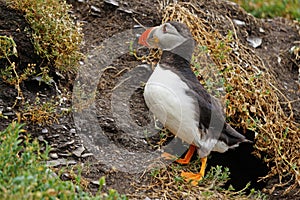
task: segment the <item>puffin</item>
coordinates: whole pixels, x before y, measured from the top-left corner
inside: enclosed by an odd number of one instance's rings
[[[195,45],[195,41],[189,29],[185,24],[179,22],[171,21],[158,26],[145,30],[139,38],[139,44],[150,48],[158,48],[162,50],[162,55],[154,70],[145,85],[143,93],[146,105],[156,118],[174,135],[190,145],[188,150],[184,157],[175,161],[181,164],[188,164],[196,150],[201,162],[201,167],[199,173],[185,172],[181,172],[181,176],[187,181],[190,181],[193,185],[197,185],[200,180],[204,177],[207,158],[211,151],[223,153],[229,149],[237,147],[241,142],[249,142],[244,135],[241,134],[233,128],[225,120],[225,115],[221,105],[218,100],[209,94],[201,84],[190,67],[191,60]],[[166,152],[165,157],[170,158],[175,158],[168,154]]]

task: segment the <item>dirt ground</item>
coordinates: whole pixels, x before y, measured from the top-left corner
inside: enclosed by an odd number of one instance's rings
[[[77,135],[72,113],[59,118],[59,122],[51,125],[27,124],[26,129],[35,137],[42,141],[46,140],[52,147],[50,158],[58,167],[65,164],[65,159],[70,160],[75,163],[82,163],[89,166],[83,170],[82,176],[88,181],[87,189],[93,192],[97,191],[98,185],[91,183],[106,175],[106,184],[105,189],[114,188],[120,193],[130,195],[136,193],[132,183],[145,184],[149,183],[142,173],[133,174],[110,168],[93,157],[82,144],[82,139]],[[84,40],[82,52],[87,54],[96,47],[102,44],[104,40],[116,34],[132,28],[139,22],[145,26],[153,26],[161,23],[160,6],[156,0],[140,1],[134,0],[120,1],[118,6],[114,5],[114,1],[99,1],[95,0],[85,1],[70,0],[67,2],[73,5],[72,15],[74,14],[77,20],[83,24]],[[238,33],[238,37],[247,45],[246,37],[250,35],[263,38],[263,44],[258,48],[254,49],[261,57],[269,69],[282,84],[279,89],[292,101],[296,121],[300,123],[300,104],[299,97],[300,93],[298,79],[299,62],[293,60],[288,50],[295,45],[295,41],[300,41],[299,29],[288,20],[279,18],[272,20],[258,20],[259,23],[245,20],[246,25]],[[117,84],[122,80],[122,75],[142,63],[128,53],[118,58],[111,66],[104,71],[99,81],[96,96],[95,110],[100,127],[111,141],[125,149],[136,152],[147,152],[156,149],[147,142],[131,137],[122,130],[116,123],[111,106],[112,93]],[[250,181],[253,187],[259,190],[270,188],[279,181],[275,178],[266,182],[257,182],[258,178],[266,175],[269,167],[251,153],[254,148],[249,144],[245,144],[237,149],[223,154],[213,153],[208,162],[208,170],[211,166],[220,165],[229,167],[231,173],[230,180],[225,187],[231,184],[237,189],[242,189]],[[40,64],[45,62],[34,53],[30,35],[25,30],[28,26],[22,14],[9,8],[0,1],[0,35],[12,36],[16,42],[19,57],[13,59],[21,69],[29,63],[35,63]],[[11,108],[17,95],[16,89],[0,80],[0,109],[10,120],[0,118],[0,130],[4,129],[12,119],[16,119],[16,113],[20,107]],[[143,125],[151,121],[148,111],[143,99],[142,86],[133,93],[130,99],[130,112],[136,124]],[[21,85],[24,97],[33,101],[38,94],[43,101],[56,94],[56,88],[41,84],[34,80],[28,80]],[[278,188],[270,195],[271,199],[300,199],[300,193],[296,196],[282,196],[283,188]],[[212,7],[209,3],[204,5],[200,9],[221,12],[225,10],[230,10],[226,3],[220,3],[219,7]],[[70,99],[60,104],[61,108],[70,107],[72,103]],[[65,81],[61,81],[56,77],[54,77],[60,87],[65,87]],[[153,135],[150,143],[156,143],[159,139],[159,135]],[[238,19],[244,19],[231,9],[230,13]],[[72,179],[67,174],[61,178],[65,180]],[[69,95],[72,91],[72,85],[68,84]],[[138,53],[143,54],[146,50],[141,49]],[[5,61],[1,59],[0,66],[4,65]]]

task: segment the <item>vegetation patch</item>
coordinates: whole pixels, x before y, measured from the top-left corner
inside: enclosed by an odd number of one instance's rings
[[[15,40],[19,42],[21,47],[28,48],[23,43],[23,38],[15,38],[6,35],[0,36],[0,57],[1,61],[0,72],[0,77],[2,81],[14,87],[17,91],[17,96],[11,108],[19,107],[18,111],[23,115],[21,119],[40,124],[47,124],[57,122],[57,104],[51,100],[44,102],[35,101],[35,106],[28,104],[28,96],[23,95],[24,81],[36,81],[43,82],[49,85],[55,86],[56,91],[61,95],[61,92],[51,76],[55,73],[60,77],[65,78],[68,74],[75,73],[78,65],[78,61],[83,57],[79,50],[83,36],[80,25],[75,23],[70,13],[71,6],[64,1],[48,0],[27,0],[23,1],[9,0],[5,2],[11,7],[23,13],[30,27],[23,28],[20,32],[26,32],[26,34],[31,34],[32,41],[35,51],[40,56],[32,55],[28,55],[30,62],[22,60],[24,52],[17,52],[18,44]],[[44,60],[34,60],[35,57],[40,57]],[[16,34],[14,37],[18,37]]]
[[[0,199],[60,199],[64,200],[71,199],[96,199],[108,200],[117,199],[126,199],[126,197],[119,195],[116,191],[111,190],[107,193],[102,192],[99,190],[98,196],[92,196],[90,193],[84,192],[82,188],[70,181],[63,181],[51,170],[46,166],[45,161],[47,159],[50,148],[46,145],[45,147],[41,147],[37,139],[33,140],[30,137],[22,127],[22,125],[15,122],[13,122],[4,130],[0,134]],[[100,190],[106,182],[103,178],[99,180]],[[81,183],[81,176],[73,174],[76,176],[76,183]],[[44,152],[40,151],[44,148]]]
[[[64,1],[50,0],[26,0],[22,1],[14,0],[7,0],[10,6],[25,13],[26,18],[29,23],[32,30],[33,43],[37,54],[51,62],[59,72],[65,72],[76,71],[78,61],[83,57],[79,50],[82,39],[81,28],[79,24],[76,24],[69,14],[70,9],[70,5]]]
[[[20,133],[27,132],[21,127],[23,126],[14,122],[0,133],[0,141],[1,145],[0,152],[0,191],[1,189],[0,195],[1,199],[29,199],[56,198],[65,199],[77,197],[75,186],[69,182],[62,183],[59,179],[55,177],[47,167],[42,163],[45,158],[47,158],[48,149],[43,153],[40,152],[40,146],[37,140],[31,141],[30,136],[24,136],[20,137]],[[87,195],[82,192],[82,196]]]
[[[22,114],[22,120],[34,123],[41,125],[57,123],[58,125],[58,118],[62,115],[62,111],[57,110],[58,106],[59,103],[55,101],[55,98],[45,102],[43,101],[38,97],[36,97],[35,101],[33,103],[29,102],[24,103],[24,108]]]
[[[8,83],[9,85],[13,85],[17,90],[18,94],[14,104],[13,107],[17,104],[19,100],[23,100],[24,99],[20,85],[23,81],[28,79],[28,77],[29,77],[36,73],[35,71],[35,67],[34,63],[33,65],[28,64],[27,68],[21,73],[17,70],[17,67],[15,62],[11,61],[10,57],[13,56],[18,57],[18,53],[16,48],[16,44],[12,37],[2,36],[0,36],[0,59],[5,59],[7,60],[9,65],[5,66],[0,66],[0,76],[4,82]]]
[[[237,191],[231,186],[227,189],[224,189],[224,185],[229,179],[230,172],[228,168],[224,168],[220,166],[212,167],[210,171],[208,171],[203,179],[199,181],[199,183],[196,187],[189,184],[181,177],[181,173],[183,170],[198,171],[199,169],[200,160],[199,159],[190,163],[189,166],[183,166],[179,164],[175,163],[172,164],[163,168],[155,169],[155,168],[150,171],[150,175],[143,175],[143,180],[150,183],[146,185],[142,184],[133,183],[133,188],[134,186],[136,192],[133,194],[128,194],[129,197],[135,199],[147,198],[156,199],[166,199],[170,200],[185,199],[243,199],[265,199],[268,197],[260,192],[259,192],[252,189],[250,193],[246,195],[245,190],[250,188],[250,184],[246,185],[244,189]]]
[[[256,17],[263,18],[273,18],[279,16],[280,16],[291,19],[295,19],[299,21],[300,21],[300,5],[299,1],[295,0],[286,0],[282,1],[278,0],[263,0],[265,1],[259,0],[232,0],[242,6],[246,11],[252,14]]]

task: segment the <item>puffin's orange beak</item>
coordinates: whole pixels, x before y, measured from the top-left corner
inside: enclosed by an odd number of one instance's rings
[[[148,29],[140,36],[139,41],[138,43],[144,46],[150,47],[148,46],[150,46],[147,42],[148,36],[149,38],[149,33],[151,32],[153,28],[150,28]]]

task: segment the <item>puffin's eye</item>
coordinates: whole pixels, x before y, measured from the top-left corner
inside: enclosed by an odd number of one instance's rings
[[[167,33],[167,25],[164,25],[162,28],[163,33]]]

